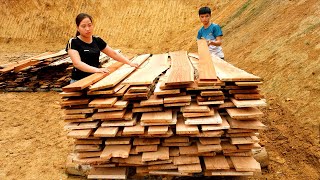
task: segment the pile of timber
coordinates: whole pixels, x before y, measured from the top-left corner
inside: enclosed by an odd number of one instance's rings
[[[257,107],[267,105],[258,87],[262,83],[261,78],[246,72],[216,57],[211,57],[205,41],[199,40],[198,45],[198,54],[182,51],[151,55],[147,54],[137,56],[132,60],[141,66],[137,69],[116,62],[108,67],[113,72],[109,75],[96,73],[63,88],[61,105],[64,110],[65,127],[68,131],[67,137],[74,138],[74,151],[69,155],[67,168],[69,173],[86,175],[90,179],[127,179],[129,168],[135,170],[135,176],[155,175],[164,176],[191,176],[198,174],[205,176],[251,176],[261,171],[260,164],[253,158],[253,152],[260,149],[258,130],[266,128],[259,119],[264,115]],[[78,169],[86,172],[74,173]]]
[[[16,91],[20,92],[23,91],[27,92],[40,91],[62,91],[62,88],[70,83],[71,78],[72,62],[70,58],[67,54],[65,50],[60,51],[55,53],[51,52],[46,52],[22,61],[14,62],[0,66],[0,91]],[[105,63],[109,58],[105,54],[101,53],[100,60],[101,63]]]

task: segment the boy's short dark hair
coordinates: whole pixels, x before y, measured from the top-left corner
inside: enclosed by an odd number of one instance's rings
[[[211,17],[211,9],[208,7],[202,7],[200,8],[198,14],[199,12],[199,16],[205,14],[210,14]]]

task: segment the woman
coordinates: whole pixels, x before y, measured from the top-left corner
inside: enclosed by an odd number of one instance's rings
[[[72,78],[71,83],[81,79],[93,73],[110,73],[107,68],[100,68],[99,57],[101,51],[110,57],[118,61],[129,65],[137,68],[138,64],[130,62],[127,58],[122,55],[118,53],[110,47],[107,44],[104,40],[97,36],[93,36],[93,29],[94,27],[92,19],[90,15],[84,13],[80,13],[76,18],[77,32],[75,37],[70,39],[67,45],[66,50],[71,59],[73,63],[74,67],[72,71]]]

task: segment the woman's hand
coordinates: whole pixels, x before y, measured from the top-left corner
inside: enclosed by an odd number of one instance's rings
[[[129,62],[131,63],[128,64],[132,67],[138,68],[140,66],[136,63]]]
[[[101,73],[105,73],[110,74],[110,70],[109,72],[108,68],[96,68],[99,70],[96,72]]]

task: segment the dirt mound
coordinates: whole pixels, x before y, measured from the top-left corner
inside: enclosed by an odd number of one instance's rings
[[[237,1],[223,0],[204,1],[184,0],[167,1],[161,0],[138,0],[104,1],[73,0],[67,1],[30,0],[24,1],[12,0],[2,2],[0,6],[0,22],[0,64],[25,58],[46,51],[57,51],[64,48],[67,41],[75,32],[74,18],[80,12],[86,12],[92,15],[95,21],[95,33],[105,39],[111,47],[119,48],[125,52],[136,53],[160,53],[178,50],[196,51],[196,32],[201,26],[198,19],[197,11],[199,7],[206,5],[213,9],[212,20],[222,26],[224,34],[223,47],[227,60],[238,67],[264,78],[264,84],[262,89],[269,104],[264,110],[266,117],[262,120],[270,129],[261,133],[262,142],[266,147],[271,159],[269,167],[257,178],[280,179],[319,179],[320,175],[319,117],[320,77],[320,1],[316,0],[282,1],[260,0],[241,0]],[[71,142],[66,139],[66,134],[63,130],[62,113],[55,102],[60,100],[56,93],[2,93],[0,109],[1,122],[1,152],[0,175],[1,179],[16,179],[20,178],[35,179],[41,176],[47,179],[67,178],[63,168],[66,155],[71,149]]]

